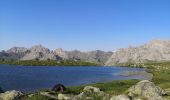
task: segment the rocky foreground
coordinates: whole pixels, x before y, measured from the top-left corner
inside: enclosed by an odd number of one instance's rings
[[[153,83],[147,80],[143,80],[132,86],[123,94],[118,95],[114,95],[108,94],[104,92],[99,88],[91,86],[85,86],[83,90],[80,94],[76,95],[63,93],[55,93],[55,91],[53,91],[53,93],[45,91],[39,92],[39,94],[45,97],[51,98],[49,99],[52,100],[169,100],[164,97],[165,95],[169,95],[169,90],[166,90],[166,91],[161,88],[157,86]],[[33,100],[28,98],[30,98],[35,95],[33,94],[26,94],[22,93],[19,91],[11,90],[13,91],[9,91],[0,94],[0,100]],[[47,100],[49,100],[48,98]]]

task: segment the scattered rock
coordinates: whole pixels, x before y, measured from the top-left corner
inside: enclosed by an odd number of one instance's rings
[[[165,94],[170,96],[170,88],[166,89],[165,90]]]
[[[24,94],[19,91],[11,90],[13,91],[8,91],[4,93],[1,93],[0,96],[0,100],[20,100],[20,97],[23,96],[23,95]]]
[[[74,96],[73,100],[83,100],[81,99],[86,98],[86,94],[83,92],[78,95]]]
[[[58,94],[58,100],[72,100],[72,96],[69,96],[65,94]]]
[[[94,100],[94,98],[92,97],[86,97],[86,100]]]
[[[55,85],[52,89],[52,91],[63,93],[66,89],[66,87],[65,86],[61,84],[59,84]]]
[[[126,95],[119,95],[118,96],[114,96],[109,100],[132,100]]]
[[[86,86],[83,90],[83,91],[88,92],[95,92],[96,93],[100,92],[100,89],[96,87],[90,86]]]
[[[157,86],[155,86],[155,84],[147,80],[144,80],[137,83],[137,84],[129,88],[128,93],[129,91],[129,96],[133,96],[133,94],[139,96],[143,97],[149,100],[163,100],[162,95],[165,95],[165,91],[159,87]]]

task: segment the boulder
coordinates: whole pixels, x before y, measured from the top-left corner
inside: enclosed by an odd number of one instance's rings
[[[58,94],[58,100],[72,100],[72,97],[65,94]]]
[[[13,91],[8,91],[4,93],[1,93],[0,96],[0,100],[21,100],[19,98],[24,95],[22,94],[24,93],[22,93],[19,91],[11,90]]]
[[[66,89],[66,87],[65,86],[61,84],[59,84],[55,85],[52,89],[52,91],[63,93]]]
[[[97,93],[100,92],[100,89],[96,87],[91,86],[88,86],[84,87],[83,91],[86,92],[93,92]]]
[[[126,95],[117,95],[119,96],[114,96],[109,99],[111,100],[132,100]]]
[[[166,89],[165,90],[166,95],[170,96],[170,88]]]
[[[86,98],[87,95],[83,92],[81,93],[80,94],[75,96],[73,99],[74,100],[81,100],[85,98]]]
[[[163,100],[162,95],[166,94],[165,93],[165,91],[159,87],[157,86],[155,86],[155,84],[147,80],[144,80],[137,83],[137,84],[133,86],[128,89],[129,95],[129,96],[133,97],[133,95],[138,96],[140,96],[149,100]]]

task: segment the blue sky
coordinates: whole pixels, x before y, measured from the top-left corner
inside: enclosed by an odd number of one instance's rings
[[[1,0],[0,3],[0,50],[5,50],[10,48],[14,46],[19,46],[30,47],[37,44],[41,44],[51,49],[60,48],[67,50],[72,50],[76,49],[84,51],[96,50],[97,49],[108,51],[112,51],[123,47],[127,47],[131,45],[137,46],[147,42],[153,39],[170,39],[170,0]]]

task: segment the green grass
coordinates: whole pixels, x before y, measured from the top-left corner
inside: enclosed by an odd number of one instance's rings
[[[27,60],[23,61],[15,60],[0,60],[0,64],[5,64],[14,65],[29,66],[99,66],[98,64],[82,61],[67,60],[55,61],[57,60],[46,60],[42,61],[38,60]]]
[[[106,93],[113,95],[117,95],[123,93],[125,93],[127,89],[138,82],[140,81],[138,80],[117,80],[115,81],[102,83],[90,84],[84,86],[80,86],[68,87],[66,93],[78,94],[84,90],[82,89],[86,86],[90,86],[88,85],[92,86],[100,88],[100,89]]]
[[[165,71],[165,69],[161,69],[157,70],[158,69],[153,69],[148,71],[151,72],[153,75],[153,80],[152,81],[157,85],[164,89],[169,88],[170,88],[170,70],[166,69]]]
[[[111,95],[116,95],[124,93],[126,93],[126,90],[130,87],[140,81],[138,80],[117,80],[115,81],[103,83],[90,84],[81,86],[73,86],[67,87],[67,90],[63,93],[66,94],[70,94],[77,95],[81,93],[82,92],[83,92],[84,87],[87,86],[94,86],[99,88],[106,93],[110,94]],[[23,99],[26,100],[54,100],[47,97],[43,96],[38,93],[34,93],[34,96],[30,97],[27,96]],[[93,93],[94,94],[89,94],[89,96],[94,98],[94,100],[102,100],[102,97],[98,97],[97,94]],[[51,90],[45,89],[47,90],[42,90],[38,92],[44,91],[48,91],[51,94],[53,95],[53,92]],[[55,94],[54,94],[54,95],[58,96]]]

